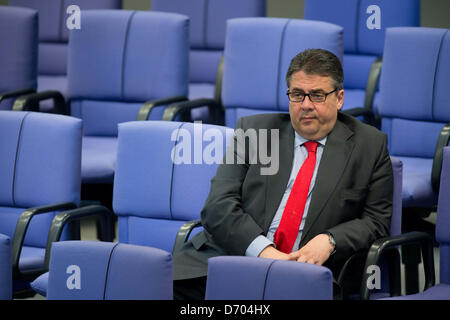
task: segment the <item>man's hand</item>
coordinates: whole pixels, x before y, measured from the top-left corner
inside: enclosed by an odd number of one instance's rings
[[[272,246],[269,246],[264,249],[263,249],[259,255],[260,258],[266,258],[284,260],[292,260],[294,259],[289,259],[289,255],[278,250]]]
[[[326,234],[319,234],[308,242],[308,243],[299,250],[291,253],[290,252],[288,260],[295,260],[299,262],[304,262],[319,265],[323,265],[327,260],[331,254],[334,250],[334,246],[332,246],[329,240],[329,236]]]

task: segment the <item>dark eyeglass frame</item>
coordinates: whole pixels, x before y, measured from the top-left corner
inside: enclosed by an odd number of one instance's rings
[[[325,102],[327,97],[332,93],[336,91],[337,91],[338,88],[335,88],[335,89],[327,93],[322,94],[324,95],[323,102],[322,100],[318,101],[315,98],[311,99],[311,93],[305,94],[307,93],[303,93],[303,99],[298,101],[292,100],[291,101],[291,96],[290,96],[292,92],[291,93],[288,89],[286,93],[286,94],[288,97],[289,101],[294,102],[304,102],[305,98],[308,97],[311,102],[316,103],[321,103]]]

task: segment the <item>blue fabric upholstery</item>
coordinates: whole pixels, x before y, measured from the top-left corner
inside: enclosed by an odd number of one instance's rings
[[[441,176],[440,189],[437,209],[436,232],[436,239],[439,244],[440,252],[440,263],[439,267],[440,273],[440,284],[433,286],[422,292],[416,294],[390,298],[388,299],[399,300],[450,300],[450,231],[450,199],[448,196],[448,190],[450,190],[450,147],[445,147],[443,151],[443,160]]]
[[[443,90],[444,86],[448,86],[450,80],[447,75],[450,71],[450,33],[445,29],[421,28],[391,28],[386,31],[386,38],[383,61],[383,69],[380,81],[380,93],[378,107],[379,112],[382,117],[382,130],[388,134],[390,153],[403,161],[404,168],[403,181],[403,207],[430,207],[436,204],[437,196],[432,190],[431,179],[431,168],[437,140],[440,132],[445,123],[450,121],[450,114],[447,109],[450,98],[450,90]]]
[[[344,46],[345,50],[343,67],[345,78],[344,82],[345,96],[343,110],[364,105],[365,90],[371,66],[378,56],[382,56],[386,29],[390,27],[407,26],[420,26],[420,0],[402,0],[398,1],[382,0],[346,0],[342,1],[324,0],[306,0],[304,18],[310,20],[318,20],[333,23],[344,27]],[[375,12],[370,10],[373,5],[379,6],[380,29],[374,29],[367,26]]]
[[[36,11],[31,9],[0,6],[0,40],[2,44],[2,50],[0,50],[0,96],[4,93],[28,88],[32,89],[36,89],[37,85],[38,34],[37,33],[38,21],[38,15]],[[10,110],[14,99],[8,99],[0,102],[0,110]]]
[[[12,299],[12,272],[11,241],[9,237],[0,233],[0,300],[8,300]]]
[[[82,121],[72,117],[40,113],[7,111],[0,111],[0,177],[0,233],[4,234],[13,239],[17,222],[20,216],[27,208],[64,202],[71,202],[78,204],[80,200],[81,172],[81,149]],[[21,271],[43,267],[48,232],[52,220],[57,212],[51,212],[33,217],[28,228],[24,241],[18,267]],[[67,233],[63,233],[63,238],[67,237]]]
[[[233,129],[217,126],[175,122],[149,121],[147,122],[132,122],[120,124],[119,129],[118,156],[114,184],[113,206],[115,212],[119,217],[119,242],[130,243],[158,247],[168,251],[172,250],[176,234],[179,228],[185,221],[199,219],[201,210],[209,191],[210,179],[214,176],[218,163],[223,157],[227,143],[233,134]],[[215,151],[215,159],[219,161],[210,164],[208,156],[212,142],[207,141],[212,138],[217,144]],[[210,134],[210,139],[205,135]]]
[[[226,35],[226,20],[241,17],[264,17],[266,14],[266,0],[195,0],[187,2],[183,0],[153,0],[151,4],[152,10],[179,13],[189,16],[190,20],[190,43],[189,92],[189,99],[204,98],[213,98],[218,67],[220,59],[223,53]],[[191,112],[193,120],[200,120],[207,119],[208,110],[205,107],[200,109],[195,109]]]
[[[328,268],[305,263],[240,256],[221,256],[208,259],[208,274],[206,292],[206,299],[213,300],[329,300],[333,298],[332,274]]]
[[[58,90],[67,98],[67,57],[68,29],[66,26],[66,21],[69,16],[66,9],[71,5],[78,5],[82,11],[92,9],[122,9],[122,0],[101,0],[97,1],[81,0],[45,0],[41,1],[25,0],[10,0],[8,5],[13,6],[31,8],[38,11],[39,15],[39,28],[34,29],[39,32],[39,56],[38,71],[39,75],[38,82],[38,88],[40,91],[45,90]],[[45,109],[51,107],[47,102]],[[82,20],[81,25],[84,25]]]
[[[172,299],[172,259],[171,254],[159,249],[125,244],[85,241],[68,241],[53,244],[48,277],[48,292],[47,299],[52,300],[135,300],[142,299],[149,300]]]
[[[290,19],[272,18],[242,18],[230,20],[228,24],[225,53],[222,99],[226,112],[226,125],[231,126],[238,119],[230,117],[229,109],[253,109],[262,112],[288,112],[288,99],[285,93],[287,88],[284,76],[293,57],[300,52],[309,48],[321,48],[329,50],[342,59],[343,53],[343,31],[342,27],[323,22]],[[240,116],[243,114],[234,114],[234,116]]]
[[[122,122],[134,121],[143,102],[180,95],[188,95],[188,18],[177,14],[154,12],[143,12],[120,10],[91,10],[83,14],[83,28],[72,32],[70,38],[68,80],[72,115],[83,119],[84,123],[82,178],[83,183],[112,183],[113,179],[116,154],[117,125]],[[151,115],[151,119],[160,119],[165,107],[159,107]]]

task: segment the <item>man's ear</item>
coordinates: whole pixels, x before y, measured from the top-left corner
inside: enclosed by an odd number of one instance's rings
[[[339,91],[337,95],[337,109],[340,110],[341,110],[342,106],[343,106],[344,96],[344,90],[343,89],[339,90]]]

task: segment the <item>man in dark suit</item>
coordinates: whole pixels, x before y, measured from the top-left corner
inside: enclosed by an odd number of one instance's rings
[[[242,161],[220,165],[211,183],[210,193],[201,214],[204,230],[195,236],[178,252],[174,254],[174,288],[175,298],[203,298],[206,279],[208,258],[220,255],[244,255],[311,263],[328,266],[336,277],[347,259],[358,250],[366,249],[377,239],[388,235],[392,209],[393,175],[387,145],[386,135],[378,130],[340,112],[344,98],[342,66],[335,55],[325,50],[311,49],[298,54],[292,61],[286,76],[289,100],[289,114],[266,114],[240,118],[236,127],[245,131],[251,129],[259,133],[260,129],[277,130],[278,143],[268,142],[269,153],[274,154],[270,147],[274,145],[279,149],[279,169],[275,174],[267,175],[261,174],[262,163],[250,163],[248,154],[252,148],[249,144],[239,150],[239,142],[235,141],[233,149],[226,151],[235,153]],[[304,199],[296,226],[286,218],[285,210],[299,202],[290,196],[294,191],[297,174],[303,170],[302,165],[308,161],[311,150],[304,147],[310,142],[315,145],[313,162]],[[295,233],[286,248],[280,244],[281,234],[286,227]]]

